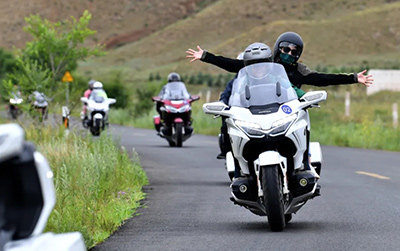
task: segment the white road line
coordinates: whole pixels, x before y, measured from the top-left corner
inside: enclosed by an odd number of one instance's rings
[[[357,171],[356,173],[369,176],[380,179],[390,179],[392,178],[388,177],[372,173],[360,171]]]

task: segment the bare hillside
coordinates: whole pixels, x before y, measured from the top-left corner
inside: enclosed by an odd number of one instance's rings
[[[321,64],[330,65],[360,65],[366,63],[377,62],[383,64],[397,62],[400,55],[400,2],[384,0],[354,0],[350,1],[340,0],[287,0],[283,1],[267,0],[219,0],[194,15],[176,22],[147,36],[143,39],[111,51],[107,57],[92,60],[81,65],[82,72],[102,74],[95,69],[107,70],[124,69],[134,78],[144,78],[152,72],[160,72],[164,75],[172,71],[191,73],[201,71],[213,73],[221,73],[221,69],[199,62],[189,64],[185,56],[185,51],[188,47],[193,48],[198,44],[212,52],[234,57],[250,43],[258,41],[264,42],[272,47],[278,35],[289,30],[295,31],[302,35],[305,43],[305,51],[301,59],[311,67]]]
[[[115,1],[89,0],[53,1],[48,0],[14,0],[0,3],[0,45],[10,48],[14,45],[20,48],[28,38],[22,30],[25,16],[38,13],[53,21],[65,19],[71,16],[79,17],[86,8],[94,15],[90,27],[99,32],[90,38],[89,43],[107,43],[108,53],[105,57],[91,59],[81,64],[79,71],[84,74],[101,77],[112,70],[125,70],[129,79],[146,79],[150,73],[160,72],[164,77],[168,72],[195,73],[201,71],[217,74],[223,71],[213,66],[198,62],[189,65],[184,52],[199,45],[212,52],[234,57],[249,44],[257,41],[264,42],[272,47],[278,35],[289,30],[298,32],[304,38],[305,48],[302,59],[310,68],[320,64],[346,66],[365,64],[390,65],[400,64],[400,1],[386,0],[258,0],[122,0]]]
[[[82,14],[84,10],[88,10],[93,15],[90,28],[98,31],[97,34],[91,37],[91,43],[106,43],[109,48],[111,48],[135,41],[185,17],[189,16],[208,4],[211,0],[118,0],[114,1],[100,0],[71,0],[65,1],[43,0],[12,0],[12,1],[0,1],[0,46],[11,49],[14,46],[19,47],[23,47],[27,40],[31,39],[27,34],[23,32],[23,28],[26,24],[24,18],[32,14],[39,14],[43,17],[52,21],[57,21],[67,19],[71,16],[77,18]]]

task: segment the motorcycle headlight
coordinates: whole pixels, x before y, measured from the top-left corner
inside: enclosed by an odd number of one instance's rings
[[[166,110],[171,112],[176,113],[177,111],[177,109],[173,106],[165,105]]]
[[[297,118],[297,114],[293,114],[291,115],[286,117],[282,119],[275,121],[272,125],[270,130],[269,131],[269,135],[274,136],[284,133],[296,119]]]
[[[189,105],[185,105],[183,106],[178,109],[178,113],[182,113],[186,111],[189,107]]]
[[[262,130],[261,126],[257,123],[239,120],[236,120],[234,121],[236,125],[237,126],[246,134],[251,137],[256,137],[261,138],[265,136],[265,134]]]

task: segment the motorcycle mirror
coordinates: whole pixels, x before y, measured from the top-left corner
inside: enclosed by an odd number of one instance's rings
[[[161,98],[157,96],[154,96],[153,98],[152,96],[152,100],[157,102],[161,102]]]
[[[89,102],[88,101],[88,98],[84,97],[80,97],[82,98],[80,100],[85,103]]]
[[[248,85],[246,85],[245,90],[245,96],[246,100],[249,100],[250,98],[250,90]]]
[[[116,103],[116,99],[112,98],[108,98],[108,100],[109,104],[113,104]]]
[[[200,96],[196,95],[191,95],[191,99],[194,101],[201,99],[200,98]]]

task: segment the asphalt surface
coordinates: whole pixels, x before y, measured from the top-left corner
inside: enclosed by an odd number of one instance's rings
[[[217,137],[196,135],[184,142],[182,148],[171,148],[165,140],[158,137],[153,130],[137,129],[112,125],[110,129],[113,136],[120,139],[122,145],[129,150],[135,149],[140,157],[141,163],[149,178],[150,185],[144,187],[147,197],[137,215],[128,221],[114,234],[103,243],[92,249],[96,251],[127,250],[316,250],[400,250],[400,193],[400,153],[322,146],[324,160],[321,176],[322,196],[309,201],[293,218],[283,232],[271,232],[266,217],[260,217],[230,202],[229,178],[224,168],[224,162],[215,158],[218,153]]]

